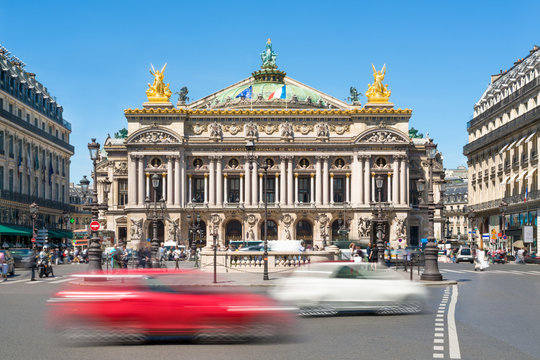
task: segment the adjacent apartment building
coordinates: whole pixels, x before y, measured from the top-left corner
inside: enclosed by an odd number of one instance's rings
[[[540,200],[538,163],[540,124],[540,54],[538,46],[534,47],[525,58],[518,59],[510,69],[491,76],[491,82],[474,107],[474,117],[467,125],[469,143],[464,146],[464,155],[468,157],[469,173],[469,201],[473,226],[479,230],[472,234],[473,240],[483,247],[490,246],[512,248],[516,241],[522,240],[527,248],[532,252],[538,251],[537,240],[539,236],[537,224],[539,212]],[[480,234],[484,240],[480,242]]]
[[[0,233],[2,246],[28,245],[32,237],[32,217],[30,211],[30,204],[35,203],[39,206],[35,223],[37,229],[47,229],[49,240],[66,238],[69,219],[72,208],[69,204],[69,181],[70,159],[74,152],[74,148],[69,142],[71,124],[64,119],[62,114],[63,110],[44,85],[37,81],[35,74],[28,72],[22,62],[0,45]]]

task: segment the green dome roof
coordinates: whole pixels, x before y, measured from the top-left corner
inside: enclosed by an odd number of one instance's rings
[[[237,95],[239,94],[251,85],[253,90],[252,100],[256,100],[261,93],[263,100],[267,100],[270,95],[275,91],[281,88],[284,84],[273,82],[252,82],[251,84],[245,85],[227,90],[218,95],[217,99],[221,103],[226,102],[228,98],[235,100]],[[306,101],[309,96],[313,103],[317,103],[321,97],[316,92],[293,85],[286,85],[286,99],[291,100],[295,95],[298,101]]]

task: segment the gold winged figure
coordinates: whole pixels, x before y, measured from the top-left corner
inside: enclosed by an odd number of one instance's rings
[[[149,87],[146,92],[149,102],[159,103],[168,102],[170,97],[172,93],[169,88],[169,84],[165,84],[163,80],[164,78],[164,71],[167,65],[167,62],[161,70],[155,70],[151,63],[151,68],[150,73],[154,76],[154,80],[152,84],[148,83]]]
[[[382,70],[378,72],[372,63],[374,80],[374,84],[368,84],[368,91],[365,93],[368,98],[368,102],[375,103],[387,103],[391,93],[388,89],[388,85],[385,85],[382,83],[385,77],[386,71],[386,67],[384,64]]]

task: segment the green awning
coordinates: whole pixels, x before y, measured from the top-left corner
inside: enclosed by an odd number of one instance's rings
[[[0,234],[2,235],[27,236],[32,236],[32,230],[29,228],[24,227],[20,226],[10,225],[0,225]]]

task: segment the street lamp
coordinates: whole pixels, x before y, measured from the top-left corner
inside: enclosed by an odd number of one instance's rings
[[[103,204],[98,203],[97,190],[97,163],[100,144],[96,142],[96,138],[91,138],[92,142],[88,144],[88,148],[93,165],[93,187],[91,201],[89,205],[92,215],[92,221],[98,221],[99,210],[107,210],[107,197],[110,190],[110,182],[107,178],[103,183],[104,187],[105,200]],[[102,270],[101,261],[102,252],[98,232],[92,230],[90,242],[88,249],[89,266],[88,267],[89,271],[93,271]],[[81,182],[81,189],[88,191],[89,180],[84,175],[84,179]]]
[[[471,208],[470,207],[467,214],[469,221],[469,232],[471,235],[469,246],[471,247],[474,245],[475,241],[475,230],[473,225],[475,216],[475,213],[473,209]]]
[[[217,231],[217,225],[215,225],[215,217],[220,217],[217,215],[213,215],[212,218],[212,223],[214,223],[213,228],[212,234],[213,240],[213,273],[214,271],[213,283],[217,283],[217,239],[218,235]]]
[[[421,204],[419,208],[427,209],[428,213],[428,242],[425,249],[425,264],[424,271],[421,277],[422,280],[441,281],[442,277],[438,268],[438,248],[435,243],[434,230],[434,215],[437,208],[442,208],[442,205],[434,203],[433,188],[433,161],[436,155],[436,144],[433,143],[432,139],[430,139],[425,145],[428,164],[428,176],[427,199],[427,204]],[[424,189],[423,181],[417,181],[417,187],[421,194]]]
[[[153,188],[153,208],[152,205],[152,201],[147,197],[145,201],[147,218],[149,218],[152,222],[152,229],[151,252],[151,268],[159,268],[160,264],[159,263],[157,254],[159,247],[159,241],[157,231],[158,221],[161,217],[158,214],[158,202],[159,204],[159,210],[163,216],[164,207],[164,203],[163,199],[157,200],[157,190],[159,186],[160,181],[160,177],[157,173],[152,175],[151,179],[151,183]]]
[[[36,240],[36,225],[37,215],[39,210],[39,206],[34,202],[30,205],[30,212],[32,220],[32,227],[33,233],[32,231],[33,236],[32,241],[34,244]]]
[[[267,237],[268,227],[268,211],[267,204],[268,206],[267,191],[267,176],[269,165],[265,160],[261,165],[256,159],[255,154],[256,144],[251,140],[246,143],[246,150],[248,154],[249,168],[251,171],[253,168],[253,163],[256,163],[264,172],[263,186],[264,192],[265,219],[264,222],[264,251],[263,255],[264,267],[263,280],[269,280],[268,273],[268,241]]]
[[[502,214],[502,227],[501,225],[503,235],[503,239],[505,239],[505,226],[506,228],[505,214],[507,210],[508,204],[506,201],[502,200],[500,203],[499,207]],[[505,246],[506,248],[506,243]]]
[[[195,267],[199,266],[198,265],[197,248],[197,243],[195,235],[198,233],[200,235],[200,213],[195,214],[195,199],[193,199],[192,204],[193,204],[192,213],[194,215],[187,214],[187,218],[189,225],[189,231],[191,234],[191,248],[194,255]]]
[[[383,226],[384,228],[385,218],[382,206],[382,194],[383,180],[382,176],[378,175],[375,180],[376,187],[378,196],[377,197],[377,215],[376,220],[377,224],[376,237],[378,253],[378,262],[380,265],[384,265],[384,238],[385,236]]]

